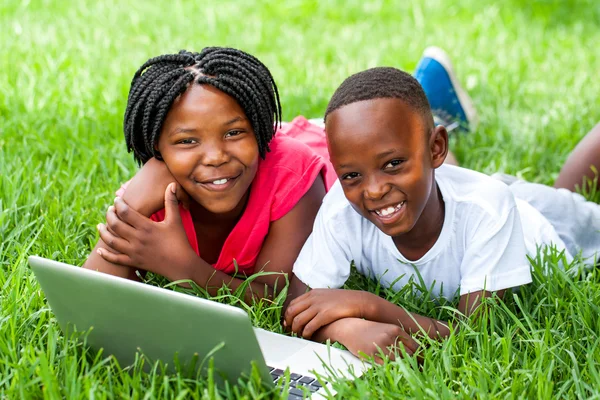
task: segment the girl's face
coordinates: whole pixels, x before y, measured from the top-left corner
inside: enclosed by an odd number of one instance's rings
[[[168,113],[162,128],[157,147],[169,170],[178,182],[194,201],[211,213],[222,214],[239,211],[245,206],[246,195],[256,173],[259,160],[258,144],[250,122],[241,107],[234,98],[211,86],[193,83],[174,103]]]

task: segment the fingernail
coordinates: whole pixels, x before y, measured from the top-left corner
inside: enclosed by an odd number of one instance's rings
[[[114,208],[115,207],[111,205],[110,207],[109,205],[108,212],[113,212]]]
[[[176,192],[176,185],[175,183],[171,183],[170,186],[170,188],[171,192],[175,194]]]
[[[100,230],[101,226],[101,224],[97,224],[96,226],[97,230]]]
[[[116,203],[118,201],[120,201],[120,197],[118,195],[116,198],[115,196],[114,203]]]
[[[101,249],[97,249],[97,253],[98,255],[102,255],[102,253]]]
[[[284,319],[283,324],[284,325],[282,326],[287,327],[287,323]]]

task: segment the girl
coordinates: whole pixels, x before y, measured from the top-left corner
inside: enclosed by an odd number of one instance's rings
[[[137,279],[136,270],[149,271],[162,275],[172,281],[191,280],[213,295],[225,284],[235,289],[244,281],[231,274],[249,275],[259,271],[274,272],[258,276],[248,287],[245,298],[268,296],[285,285],[278,273],[289,274],[303,244],[311,232],[314,219],[326,191],[337,177],[321,154],[325,154],[323,131],[300,117],[280,130],[281,109],[277,87],[268,69],[255,57],[236,49],[211,47],[196,53],[184,51],[152,58],[142,65],[133,77],[124,119],[125,137],[128,149],[143,166],[133,179],[120,190],[113,206],[109,207],[105,224],[98,225],[100,239],[83,267],[131,279]],[[305,143],[321,144],[321,148],[314,149]]]

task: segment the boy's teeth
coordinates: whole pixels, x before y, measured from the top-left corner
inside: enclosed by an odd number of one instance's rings
[[[220,185],[224,184],[229,180],[225,178],[222,179],[216,180],[212,182],[213,184]]]
[[[394,207],[391,206],[384,209],[376,210],[375,212],[379,215],[384,217],[389,215],[399,210],[404,203],[405,202],[402,202],[400,203]]]

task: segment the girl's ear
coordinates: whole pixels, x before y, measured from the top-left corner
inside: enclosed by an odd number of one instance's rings
[[[441,166],[446,158],[448,151],[448,135],[447,131],[444,126],[436,126],[431,135],[429,143],[430,143],[430,148],[432,164],[432,168],[437,168]]]
[[[159,160],[163,161],[163,160],[158,147],[158,144],[155,144],[154,147],[155,152],[155,156],[154,157]]]

